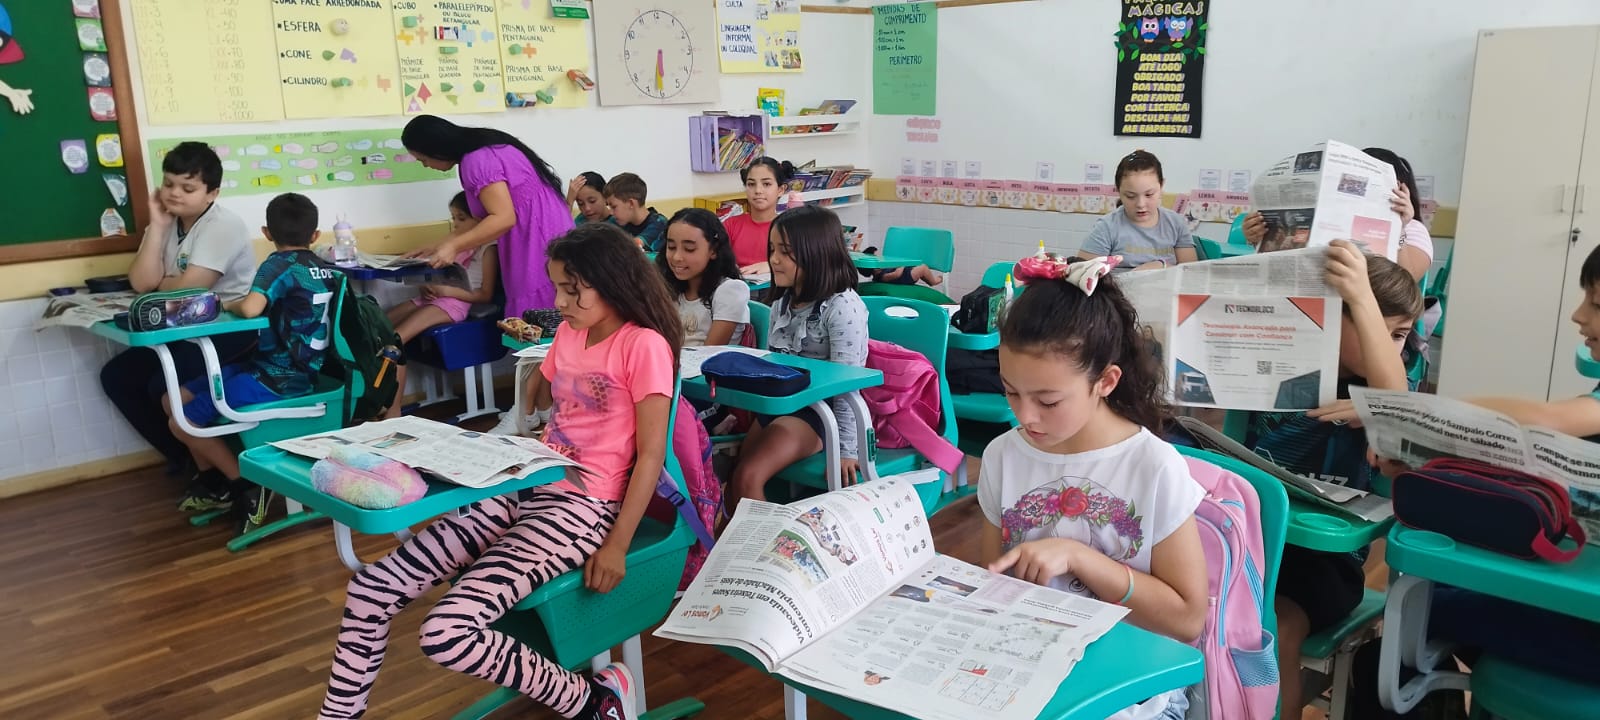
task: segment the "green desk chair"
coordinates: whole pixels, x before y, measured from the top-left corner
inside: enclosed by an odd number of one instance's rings
[[[984,438],[968,438],[973,442],[981,441],[983,447],[995,437],[1016,425],[1015,416],[1003,394],[995,393],[974,393],[953,396],[953,408],[955,417],[961,421],[967,421],[989,431]],[[982,276],[981,283],[982,287],[1003,288],[1006,277],[1013,272],[1015,261],[1003,261],[992,264]],[[1022,290],[1019,285],[1014,291]]]
[[[881,253],[883,257],[895,257],[916,258],[929,267],[942,273],[949,273],[953,268],[955,254],[953,233],[945,228],[897,227],[887,228]],[[859,289],[862,296],[879,295],[923,300],[937,304],[954,304],[945,294],[925,287],[921,289],[938,294],[912,293],[906,289],[917,286],[880,282],[864,282]]]
[[[891,297],[916,300],[937,305],[951,305],[958,304],[956,300],[933,288],[918,284],[905,285],[896,283],[876,282],[863,282],[858,285],[858,294],[864,297]]]
[[[1309,636],[1302,645],[1301,668],[1303,673],[1314,674],[1303,685],[1314,698],[1310,704],[1324,710],[1329,720],[1344,720],[1347,716],[1353,661],[1356,653],[1361,647],[1379,636],[1377,624],[1382,618],[1387,597],[1383,592],[1366,589],[1358,606],[1344,619],[1319,633]],[[1322,699],[1320,690],[1327,690],[1328,698]]]
[[[864,301],[869,313],[868,328],[871,339],[895,343],[924,355],[940,377],[941,408],[952,407],[951,395],[944,377],[946,351],[948,343],[947,316],[942,308],[919,301],[885,297],[865,297]],[[918,486],[927,513],[931,516],[956,500],[972,493],[976,489],[967,485],[963,466],[954,478],[945,478],[944,484],[930,483]],[[792,485],[827,491],[824,453],[817,453],[794,464],[779,473],[776,479],[787,481]],[[872,462],[879,477],[902,473],[928,466],[925,458],[911,448],[898,449],[876,449],[874,457],[862,459]],[[959,438],[953,413],[944,412],[938,430],[947,441],[958,445]],[[889,308],[904,308],[916,313],[910,317],[890,315]]]
[[[1444,264],[1437,272],[1433,273],[1425,292],[1426,296],[1437,298],[1440,306],[1441,314],[1439,321],[1434,328],[1433,335],[1442,339],[1448,307],[1448,300],[1449,282],[1453,261],[1454,249],[1453,244],[1451,250]]]
[[[597,671],[610,662],[610,649],[621,643],[625,660],[636,679],[641,720],[665,720],[691,717],[705,708],[701,702],[687,697],[647,712],[640,635],[664,619],[675,597],[690,546],[696,542],[692,532],[680,516],[675,515],[670,527],[647,517],[642,518],[627,554],[627,569],[623,581],[609,593],[596,593],[584,588],[582,569],[569,571],[542,585],[490,627],[530,646],[567,669],[575,671],[587,666]],[[480,720],[518,697],[520,693],[502,686],[454,716],[454,720]],[[680,493],[690,497],[670,442],[676,413],[670,413],[665,471],[673,478]],[[676,408],[679,391],[675,388],[670,407]]]
[[[1208,260],[1221,259],[1223,255],[1221,247],[1222,243],[1212,239],[1194,235],[1193,239],[1195,249],[1200,260]]]
[[[1227,243],[1231,244],[1250,245],[1243,232],[1243,225],[1249,213],[1240,213],[1234,219],[1231,225],[1229,233],[1227,237]]]
[[[1535,671],[1491,655],[1485,655],[1474,664],[1470,675],[1472,707],[1471,716],[1472,720],[1546,720],[1552,718],[1591,716],[1600,708],[1600,687]]]
[[[247,406],[236,409],[226,408],[226,401],[218,401],[217,406],[223,417],[248,424],[242,430],[234,431],[222,425],[205,429],[231,432],[230,441],[240,452],[272,442],[311,434],[334,431],[350,424],[353,405],[367,385],[367,380],[355,369],[353,354],[345,337],[340,332],[343,303],[349,282],[341,279],[340,287],[325,312],[330,324],[328,338],[337,359],[331,357],[326,359],[312,392],[306,395]],[[227,548],[233,552],[239,552],[253,543],[284,529],[325,517],[322,513],[304,508],[299,502],[286,498],[287,514],[284,518],[252,528],[228,541]],[[318,414],[294,413],[301,416],[259,420],[249,419],[251,414],[267,411],[301,410],[320,407]],[[227,512],[214,511],[193,516],[190,523],[201,527]],[[205,352],[209,373],[220,374],[220,365],[213,352]],[[273,495],[269,494],[266,502],[271,502]]]
[[[1263,603],[1262,627],[1276,635],[1277,622],[1273,600],[1275,593],[1287,532],[1289,513],[1289,499],[1281,481],[1265,472],[1235,458],[1188,446],[1176,445],[1176,449],[1186,457],[1205,461],[1236,474],[1248,482],[1257,491],[1263,542],[1264,557],[1262,561],[1264,575],[1262,579]]]

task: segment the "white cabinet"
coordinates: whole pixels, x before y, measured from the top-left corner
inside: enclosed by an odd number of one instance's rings
[[[1439,393],[1455,397],[1512,396],[1533,399],[1565,398],[1588,392],[1595,384],[1575,372],[1572,352],[1580,340],[1569,317],[1582,298],[1577,276],[1583,261],[1600,240],[1600,73],[1596,73],[1600,26],[1483,31],[1478,40],[1446,329],[1439,375]]]

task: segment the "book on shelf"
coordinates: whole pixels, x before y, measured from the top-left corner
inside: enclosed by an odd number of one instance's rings
[[[719,129],[717,155],[718,168],[725,170],[732,170],[746,167],[756,158],[764,154],[764,145],[761,137],[749,132],[732,128]]]

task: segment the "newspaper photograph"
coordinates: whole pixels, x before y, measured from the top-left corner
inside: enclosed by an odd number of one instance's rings
[[[1336,396],[1342,301],[1325,282],[1325,250],[1317,247],[1267,254],[1255,254],[1122,275],[1117,280],[1138,312],[1141,334],[1164,369],[1172,402],[1183,406],[1246,410],[1310,410],[1333,401]]]
[[[574,468],[567,478],[582,486],[581,467],[537,440],[518,436],[492,435],[470,431],[448,424],[410,416],[368,423],[335,431],[269,443],[287,452],[314,459],[326,458],[336,446],[353,446],[401,462],[419,471],[458,485],[478,488],[491,486],[547,468],[558,467]]]
[[[688,591],[656,634],[667,639],[722,645],[744,650],[768,669],[831,692],[916,717],[954,720],[1037,716],[1088,646],[1124,618],[1127,609],[1021,581],[934,553],[927,521],[913,486],[912,473],[837,491],[784,506],[745,500]]]
[[[40,318],[35,323],[35,330],[53,326],[87,328],[99,322],[110,321],[119,313],[127,312],[132,302],[140,294],[132,291],[123,291],[108,293],[78,293],[62,296],[52,296]]]
[[[1460,401],[1435,395],[1351,387],[1352,402],[1362,420],[1370,447],[1379,455],[1417,467],[1434,458],[1458,458],[1523,471],[1563,485],[1571,496],[1573,513],[1588,535],[1590,544],[1600,544],[1600,445],[1539,427],[1525,426],[1498,412]]]
[[[1393,167],[1347,144],[1331,140],[1289,156],[1262,173],[1251,188],[1250,205],[1262,215],[1267,225],[1267,234],[1258,247],[1260,252],[1323,246],[1336,239],[1351,239],[1367,252],[1396,260],[1401,229],[1400,217],[1390,208],[1391,198],[1398,184]]]

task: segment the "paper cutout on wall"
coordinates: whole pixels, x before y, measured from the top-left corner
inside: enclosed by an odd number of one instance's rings
[[[78,41],[81,49],[85,51],[95,51],[102,52],[106,51],[104,32],[99,19],[91,18],[77,18],[75,22]]]
[[[457,0],[394,0],[392,19],[402,93],[402,112],[409,114],[423,113],[497,112],[504,109],[499,31],[494,5],[484,2],[461,2]]]
[[[757,73],[802,72],[803,66],[800,45],[800,0],[721,0],[717,5],[718,48],[722,73]]]
[[[271,121],[283,118],[273,34],[263,31],[273,25],[271,4],[257,0],[207,0],[199,11],[193,0],[139,0],[131,4],[144,92],[144,107],[152,125]]]
[[[599,94],[602,105],[645,105],[713,103],[720,99],[719,76],[716,65],[715,14],[712,4],[698,0],[651,0],[646,3],[598,3],[594,10],[594,21]]]
[[[389,0],[352,0],[332,6],[273,3],[272,10],[284,113],[287,118],[351,117],[394,114],[400,102],[391,83],[386,89],[380,81],[398,68],[392,26],[394,21]]]
[[[13,37],[13,24],[4,5],[0,3],[0,66],[20,62],[25,56],[21,47]],[[0,77],[0,96],[6,99],[15,113],[27,114],[32,111],[31,89],[14,88],[8,85]]]
[[[223,185],[231,195],[281,192],[287,186],[298,186],[302,189],[394,184],[454,178],[454,171],[442,173],[424,167],[402,148],[399,128],[378,130],[277,133],[189,138],[169,138],[149,141],[147,157],[153,173],[159,175],[161,158],[181,140],[198,140],[211,145],[222,159],[224,174]]]
[[[589,105],[586,92],[565,75],[570,70],[590,71],[588,20],[556,17],[550,2],[510,2],[501,4],[498,15],[500,31],[500,49],[504,72],[506,92],[520,97],[537,98],[538,105],[565,108],[583,107]],[[508,100],[507,105],[518,106],[517,102]],[[548,98],[538,98],[540,92]]]

